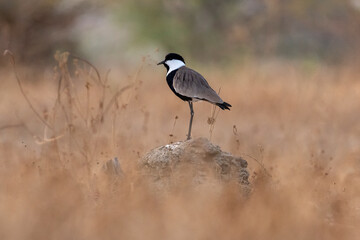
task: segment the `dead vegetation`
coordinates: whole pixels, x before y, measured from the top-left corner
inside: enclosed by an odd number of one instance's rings
[[[246,198],[242,195],[235,184],[204,185],[196,190],[180,186],[161,197],[151,190],[137,168],[138,159],[154,147],[185,139],[188,117],[187,105],[178,101],[167,88],[162,72],[150,64],[149,58],[144,58],[129,78],[124,74],[99,71],[87,61],[63,52],[55,56],[58,63],[49,79],[47,74],[37,84],[30,84],[26,77],[39,77],[24,74],[14,66],[16,71],[2,70],[0,113],[1,117],[0,174],[0,239],[216,239],[356,239],[359,234],[360,213],[359,208],[359,135],[360,131],[359,112],[360,74],[357,68],[349,66],[334,67],[318,66],[310,71],[288,63],[253,63],[228,73],[228,81],[223,80],[224,72],[210,71],[207,78],[213,85],[222,87],[222,93],[234,107],[231,111],[217,113],[206,103],[195,103],[194,137],[211,137],[213,142],[235,155],[239,155],[248,161],[252,191]],[[124,172],[123,178],[109,177],[101,170],[104,163],[117,156]]]

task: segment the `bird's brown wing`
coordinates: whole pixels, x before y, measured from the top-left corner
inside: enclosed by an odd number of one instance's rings
[[[214,90],[210,87],[208,83],[202,75],[195,71],[191,69],[184,66],[178,69],[174,77],[173,82],[173,86],[176,92],[184,96],[185,96],[201,100],[205,100],[214,103],[223,103],[223,101]]]

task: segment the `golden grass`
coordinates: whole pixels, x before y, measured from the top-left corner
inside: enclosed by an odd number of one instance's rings
[[[192,137],[212,137],[212,141],[233,154],[242,156],[248,161],[253,191],[246,198],[231,184],[220,184],[216,190],[206,184],[197,190],[181,187],[161,196],[150,189],[136,167],[137,159],[154,147],[186,138],[189,116],[188,106],[173,95],[166,84],[164,69],[157,67],[147,58],[128,76],[123,73],[111,73],[106,77],[106,70],[100,71],[101,81],[91,66],[81,61],[66,61],[66,55],[58,55],[59,64],[54,72],[34,76],[22,69],[17,69],[24,91],[39,117],[35,115],[22,95],[10,66],[2,70],[0,114],[0,158],[0,239],[357,239],[360,235],[360,190],[359,158],[360,114],[360,73],[357,68],[349,66],[302,68],[290,63],[271,61],[265,63],[253,62],[231,71],[200,69],[215,89],[221,88],[221,97],[234,106],[231,111],[220,111],[213,126],[209,126],[207,118],[216,116],[208,103],[196,103]],[[107,177],[101,169],[103,163],[114,156],[118,157],[125,174],[125,178]]]

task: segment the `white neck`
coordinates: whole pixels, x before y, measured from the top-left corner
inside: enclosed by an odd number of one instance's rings
[[[168,60],[164,63],[169,67],[168,73],[167,71],[167,75],[173,71],[178,69],[183,66],[185,66],[185,63],[180,60],[172,59],[174,60]]]

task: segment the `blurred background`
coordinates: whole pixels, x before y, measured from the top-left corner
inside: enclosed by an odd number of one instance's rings
[[[360,239],[360,146],[360,0],[194,0],[190,1],[142,0],[0,0],[0,52],[9,49],[15,57],[17,65],[11,64],[11,54],[0,58],[0,239],[142,239],[240,239]],[[148,186],[137,165],[139,159],[153,148],[185,139],[189,121],[189,107],[172,93],[166,83],[164,66],[155,66],[169,52],[177,52],[183,55],[188,65],[201,73],[224,100],[232,105],[231,111],[222,111],[205,102],[194,103],[195,116],[192,131],[193,138],[206,137],[222,149],[247,160],[251,193],[240,197],[238,185],[222,184],[216,187],[189,189],[181,182],[171,181],[172,191],[162,196]],[[102,166],[113,157],[118,158],[125,177],[113,179],[103,174]]]
[[[104,1],[70,0],[0,0],[0,46],[2,51],[7,48],[13,51],[23,64],[50,63],[56,50],[67,50],[98,64],[131,64],[138,61],[140,57],[152,53],[156,50],[160,51],[159,57],[170,51],[182,53],[188,59],[202,63],[229,64],[239,63],[246,58],[265,58],[274,57],[284,59],[298,59],[313,62],[324,61],[328,63],[337,63],[358,55],[360,43],[360,0],[329,0],[325,3],[321,0],[199,0],[186,1],[142,0]]]

